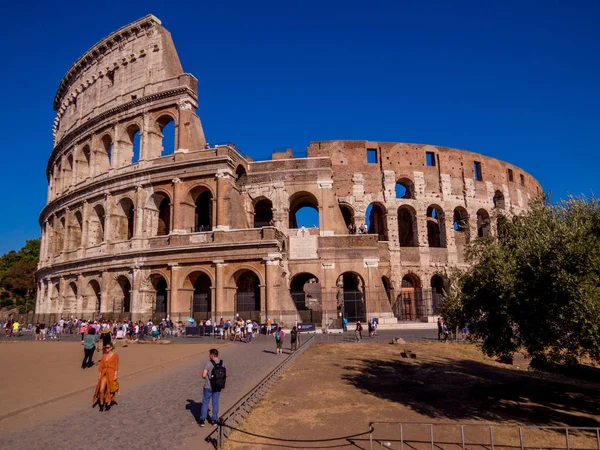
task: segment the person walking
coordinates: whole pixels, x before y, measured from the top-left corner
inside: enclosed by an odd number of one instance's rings
[[[96,348],[96,342],[97,340],[96,331],[93,327],[89,327],[88,333],[84,337],[83,343],[84,347],[84,356],[81,368],[83,369],[91,367],[94,365],[93,359],[93,355]]]
[[[216,426],[218,418],[220,395],[221,390],[225,387],[225,383],[227,375],[227,368],[224,361],[220,360],[218,350],[213,348],[209,350],[209,359],[206,363],[203,370],[202,375],[204,379],[203,396],[199,425],[204,428],[208,413],[209,402],[212,402],[212,413],[209,422],[211,425]]]
[[[438,340],[439,342],[442,338],[443,330],[443,326],[442,319],[440,318],[438,318],[437,322],[438,336]]]
[[[246,343],[250,343],[252,342],[253,334],[253,324],[251,320],[249,318],[246,324]]]
[[[271,322],[270,318],[268,318],[266,322],[266,333],[267,335],[271,334],[272,323]]]
[[[343,330],[344,332],[348,330],[347,329],[348,319],[345,317],[344,317],[342,322],[343,326]]]
[[[40,328],[40,324],[39,321],[36,325],[34,333],[35,333],[35,339],[36,341],[40,340],[40,335],[41,331]]]
[[[362,338],[362,334],[363,328],[359,320],[356,324],[355,334],[357,342],[361,342]]]
[[[298,333],[297,328],[298,327],[294,326],[291,331],[290,334],[291,345],[290,350],[293,352],[297,351],[298,345],[298,340],[299,336]]]
[[[282,351],[284,338],[285,334],[282,328],[281,329],[280,325],[275,333],[276,347],[276,354],[283,354]]]
[[[99,406],[100,412],[110,410],[115,396],[119,389],[117,380],[118,378],[118,373],[119,357],[114,351],[113,343],[110,343],[105,346],[105,352],[100,361],[99,368],[98,380],[95,392],[93,398],[93,406],[95,406],[96,402],[99,402]]]

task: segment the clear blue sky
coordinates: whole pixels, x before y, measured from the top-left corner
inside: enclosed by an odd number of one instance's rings
[[[557,1],[335,2],[326,0],[293,2],[230,1],[158,2],[133,0],[125,2],[4,2],[0,8],[2,65],[2,190],[4,197],[0,223],[0,253],[20,248],[26,239],[39,237],[38,215],[46,200],[45,166],[52,147],[53,98],[62,76],[80,55],[107,34],[150,12],[158,17],[172,34],[185,70],[199,78],[199,113],[209,142],[231,141],[250,156],[265,157],[273,148],[290,147],[302,151],[311,140],[356,139],[426,143],[467,149],[512,162],[535,176],[555,200],[568,194],[600,192],[597,162],[600,121],[600,1]]]

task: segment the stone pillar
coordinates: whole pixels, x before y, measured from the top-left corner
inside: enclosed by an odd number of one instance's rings
[[[185,229],[184,225],[185,219],[184,215],[185,213],[185,208],[182,204],[183,198],[183,191],[184,186],[180,178],[172,178],[173,188],[173,196],[171,212],[172,216],[171,219],[172,229],[170,234],[180,234],[190,232],[190,230]]]
[[[149,135],[151,124],[151,119],[149,114],[144,114],[142,121],[143,121],[142,129],[140,133],[140,151],[139,160],[143,161],[151,159],[150,140]]]
[[[81,237],[80,248],[81,249],[80,253],[81,257],[85,257],[87,247],[89,246],[88,238],[89,232],[89,223],[90,207],[88,201],[84,199],[83,203],[82,214],[82,220],[83,220]]]
[[[269,256],[263,259],[265,270],[265,293],[264,300],[261,305],[261,315],[263,320],[270,315],[272,315],[274,310],[277,309],[281,310],[281,305],[276,302],[276,294],[277,294],[275,285],[279,263],[279,259]]]
[[[112,206],[113,200],[112,195],[109,191],[105,196],[105,220],[103,238],[103,242],[108,242],[112,241],[112,236],[111,232],[113,225],[114,220],[112,216],[113,212],[113,204]]]
[[[101,316],[103,313],[112,312],[112,304],[109,305],[109,291],[111,286],[111,282],[112,278],[110,272],[104,271],[101,276],[101,309],[99,312]]]
[[[213,205],[216,205],[216,221],[213,220],[214,224],[213,227],[217,230],[229,230],[229,202],[230,190],[229,179],[231,175],[231,171],[224,169],[220,169],[215,175],[217,183],[217,192],[216,199],[213,200]]]
[[[224,268],[226,265],[223,260],[214,260],[213,264],[215,268],[215,289],[214,291],[215,295],[211,297],[211,311],[218,313],[220,317],[225,310],[225,303],[224,280]]]

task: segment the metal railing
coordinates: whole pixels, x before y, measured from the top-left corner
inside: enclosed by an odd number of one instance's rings
[[[217,428],[206,439],[207,442],[215,444],[217,448],[221,448],[226,439],[230,436],[232,429],[241,423],[247,417],[254,406],[280,377],[290,364],[308,348],[314,341],[314,337],[311,337],[302,343],[298,349],[290,355],[248,392],[244,395],[230,408],[220,417]]]
[[[429,447],[433,450],[444,448],[440,445],[460,445],[462,450],[466,450],[467,446],[471,449],[475,446],[490,450],[509,447],[524,450],[532,448],[546,448],[538,444],[526,445],[524,432],[533,430],[540,432],[548,431],[564,433],[564,447],[551,446],[554,450],[563,448],[567,450],[574,448],[571,444],[572,436],[578,433],[585,432],[592,436],[591,441],[595,440],[596,448],[600,450],[600,428],[590,427],[531,426],[488,424],[433,423],[407,422],[369,422],[369,446],[371,450],[378,448],[397,448],[403,450],[407,448],[414,449],[416,443],[421,444],[420,448]],[[494,429],[510,430],[518,432],[518,444],[498,443]],[[490,438],[480,442],[466,442],[465,435],[465,429],[480,429]],[[449,439],[446,432],[442,440],[436,440],[435,433],[435,428],[452,428],[460,431],[460,440]],[[374,437],[378,434],[377,425],[396,428],[397,434],[380,437]],[[421,428],[421,432],[418,439],[414,437],[416,428]],[[412,431],[413,437],[407,439],[407,428]],[[427,440],[422,439],[423,433],[427,433]],[[395,443],[399,443],[399,447],[393,447]]]

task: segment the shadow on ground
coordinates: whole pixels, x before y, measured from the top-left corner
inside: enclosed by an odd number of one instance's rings
[[[202,404],[190,399],[185,400],[188,402],[185,407],[185,409],[190,411],[197,423],[200,424],[200,421]]]
[[[434,419],[501,421],[508,421],[531,425],[539,424],[561,426],[600,427],[600,383],[586,383],[552,375],[513,370],[470,360],[441,359],[436,361],[403,360],[374,360],[362,359],[358,367],[348,366],[344,368],[347,372],[342,377],[363,392],[406,405],[416,412]]]

